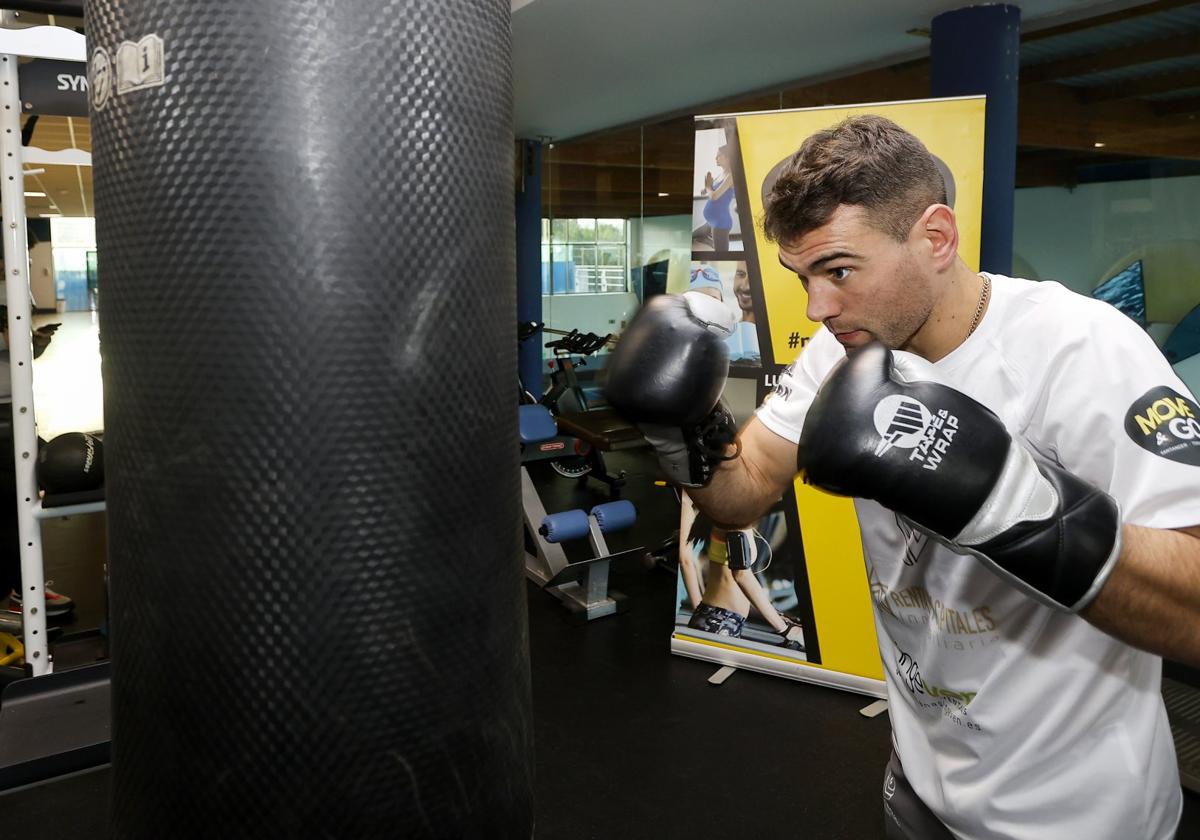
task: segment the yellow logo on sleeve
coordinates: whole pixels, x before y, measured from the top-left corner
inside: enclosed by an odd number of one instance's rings
[[[1149,391],[1133,403],[1126,417],[1125,428],[1128,435],[1138,446],[1156,455],[1181,463],[1200,466],[1200,409],[1194,401],[1165,386],[1160,386]]]

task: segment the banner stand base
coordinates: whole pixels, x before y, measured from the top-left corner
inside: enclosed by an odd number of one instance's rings
[[[888,711],[888,702],[885,698],[884,700],[878,700],[861,709],[860,712],[864,717],[873,718]]]
[[[717,670],[713,675],[709,677],[708,682],[714,685],[721,685],[738,670],[732,666],[726,665]]]
[[[883,681],[824,669],[809,663],[780,656],[775,657],[749,653],[716,643],[709,643],[681,637],[677,634],[671,638],[671,652],[678,655],[711,662],[726,666],[768,674],[839,689],[881,699],[886,699],[886,689]]]

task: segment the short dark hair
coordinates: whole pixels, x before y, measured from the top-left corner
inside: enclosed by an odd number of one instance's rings
[[[764,201],[763,231],[769,241],[787,244],[826,224],[840,205],[863,206],[872,225],[899,241],[905,241],[914,223],[931,204],[946,203],[946,185],[930,153],[919,139],[888,119],[874,114],[848,118],[834,127],[811,135],[787,162]]]

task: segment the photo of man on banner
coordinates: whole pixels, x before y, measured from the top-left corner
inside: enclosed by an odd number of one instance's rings
[[[697,291],[721,301],[727,305],[736,322],[734,330],[725,341],[729,345],[731,365],[744,368],[757,368],[762,365],[753,294],[749,278],[749,270],[745,261],[724,261],[702,262],[693,260],[687,287],[667,288],[670,293],[681,293],[685,291]],[[755,370],[750,375],[757,377],[759,373]]]

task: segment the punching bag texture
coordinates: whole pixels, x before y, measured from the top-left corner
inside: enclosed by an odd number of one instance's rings
[[[517,430],[512,387],[516,356],[509,0],[205,0],[88,0],[87,17],[105,396],[114,699],[113,836],[120,838],[530,837],[532,824],[531,735],[527,633],[521,565]]]

